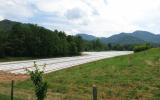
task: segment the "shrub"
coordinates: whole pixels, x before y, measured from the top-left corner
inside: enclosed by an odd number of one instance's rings
[[[44,100],[44,99],[46,96],[48,86],[47,82],[44,81],[42,76],[44,72],[43,70],[44,70],[43,68],[42,72],[38,67],[38,65],[34,62],[35,71],[34,69],[33,71],[27,70],[28,74],[29,73],[31,80],[33,83],[35,87],[35,95],[37,96],[37,100]],[[44,66],[45,68],[45,65]]]
[[[134,50],[133,48],[134,52],[140,52],[151,48],[150,44],[141,44],[143,45],[138,45],[134,46]]]

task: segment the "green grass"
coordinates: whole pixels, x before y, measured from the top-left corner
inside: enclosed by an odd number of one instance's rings
[[[90,100],[93,98],[91,97],[92,91],[92,85],[94,84],[97,86],[98,90],[98,96],[99,100],[104,100],[108,99],[117,100],[136,100],[134,99],[143,100],[159,100],[160,98],[160,48],[154,48],[156,49],[151,49],[146,51],[133,54],[125,56],[116,57],[85,64],[75,67],[62,70],[58,71],[48,74],[44,75],[45,80],[48,81],[49,87],[49,91],[47,95],[47,100]],[[28,80],[21,82],[17,82],[15,87],[16,87],[17,92],[20,92],[16,96],[25,100],[29,100],[26,98],[22,98],[26,95],[28,95],[35,99],[34,93],[33,86],[30,80]],[[0,84],[0,90],[2,86],[5,89],[9,88],[9,84]]]
[[[7,95],[0,94],[0,100],[10,100],[11,97]],[[17,100],[23,100],[15,97],[12,99]]]

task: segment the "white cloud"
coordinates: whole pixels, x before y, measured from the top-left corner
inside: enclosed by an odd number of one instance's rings
[[[27,19],[31,18],[31,22],[34,22],[36,18],[36,22],[40,21],[40,24],[45,26],[51,29],[55,29],[55,28],[66,31],[66,32],[70,32],[71,34],[79,32],[85,32],[90,33],[97,36],[108,36],[116,33],[123,32],[129,32],[137,30],[143,30],[150,31],[156,33],[160,33],[160,28],[158,27],[160,23],[160,0],[106,0],[0,0],[1,4],[0,5],[0,19],[9,18],[13,17],[14,18],[18,20],[19,18],[23,18]]]
[[[145,30],[158,33],[156,32],[160,31],[160,30],[158,27],[159,23],[158,22],[160,19],[159,13],[160,9],[160,1],[158,0],[152,1],[154,0],[108,0],[107,3],[107,5],[102,5],[99,7],[95,5],[96,9],[99,11],[100,15],[100,16],[94,18],[94,21],[87,26],[87,31],[93,32],[93,34],[104,36],[106,36],[120,32],[124,31],[125,32],[129,32],[142,29],[143,30]],[[142,24],[148,24],[145,26],[150,26],[148,27],[143,27]],[[97,5],[100,5],[100,3],[98,4],[97,2]]]
[[[0,18],[0,20],[3,20],[4,19],[1,15]]]
[[[66,11],[65,15],[67,18],[73,20],[71,19],[75,20],[73,19],[79,19],[83,17],[85,15],[86,15],[83,11],[78,8],[72,8],[74,9],[70,9]]]
[[[33,12],[34,10],[30,8],[31,4],[26,0],[0,0],[1,4],[0,2],[0,15],[3,15],[5,19],[6,18],[12,19],[16,19],[23,18],[21,19],[31,17],[33,16]]]

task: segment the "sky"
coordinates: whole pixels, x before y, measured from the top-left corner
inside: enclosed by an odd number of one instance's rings
[[[73,34],[81,33],[85,33],[101,37],[106,37],[123,32],[132,32],[136,30],[140,30],[152,32],[156,34],[160,34],[160,0],[0,0],[0,20],[7,19],[20,22],[37,24],[39,25],[47,28],[53,30],[57,29],[61,31],[65,31],[68,34],[75,35]]]

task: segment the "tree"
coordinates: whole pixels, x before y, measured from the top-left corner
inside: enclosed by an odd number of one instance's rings
[[[66,32],[58,31],[59,30],[52,31],[36,25],[30,24],[15,23],[11,28],[10,31],[6,31],[5,34],[7,35],[4,35],[4,32],[1,32],[0,30],[0,57],[4,56],[4,57],[8,56],[13,57],[34,57],[42,58],[49,57],[62,56],[79,55],[82,50],[82,40],[80,37],[74,36],[68,36],[64,33]],[[72,54],[72,50],[74,50],[73,52]]]
[[[35,70],[33,71],[27,70],[28,74],[29,73],[31,80],[33,83],[35,87],[35,95],[37,96],[37,100],[44,100],[44,99],[46,96],[48,86],[47,82],[44,81],[42,76],[44,72],[43,70],[41,71],[38,67],[38,66],[34,61],[34,66]],[[44,66],[45,68],[45,65]]]
[[[7,45],[8,49],[7,47],[8,55],[11,56],[22,56],[24,54],[25,50],[25,43],[24,45],[25,38],[25,34],[23,30],[23,29],[20,24],[17,24],[13,26],[12,29],[12,30],[9,36],[8,35],[8,39],[7,43],[8,41]]]
[[[83,41],[81,37],[80,36],[76,36],[75,39],[75,41],[77,45],[78,52],[81,52],[83,49]]]
[[[5,32],[1,31],[0,32],[0,57],[5,57],[5,48],[7,47],[6,43],[7,37]]]

